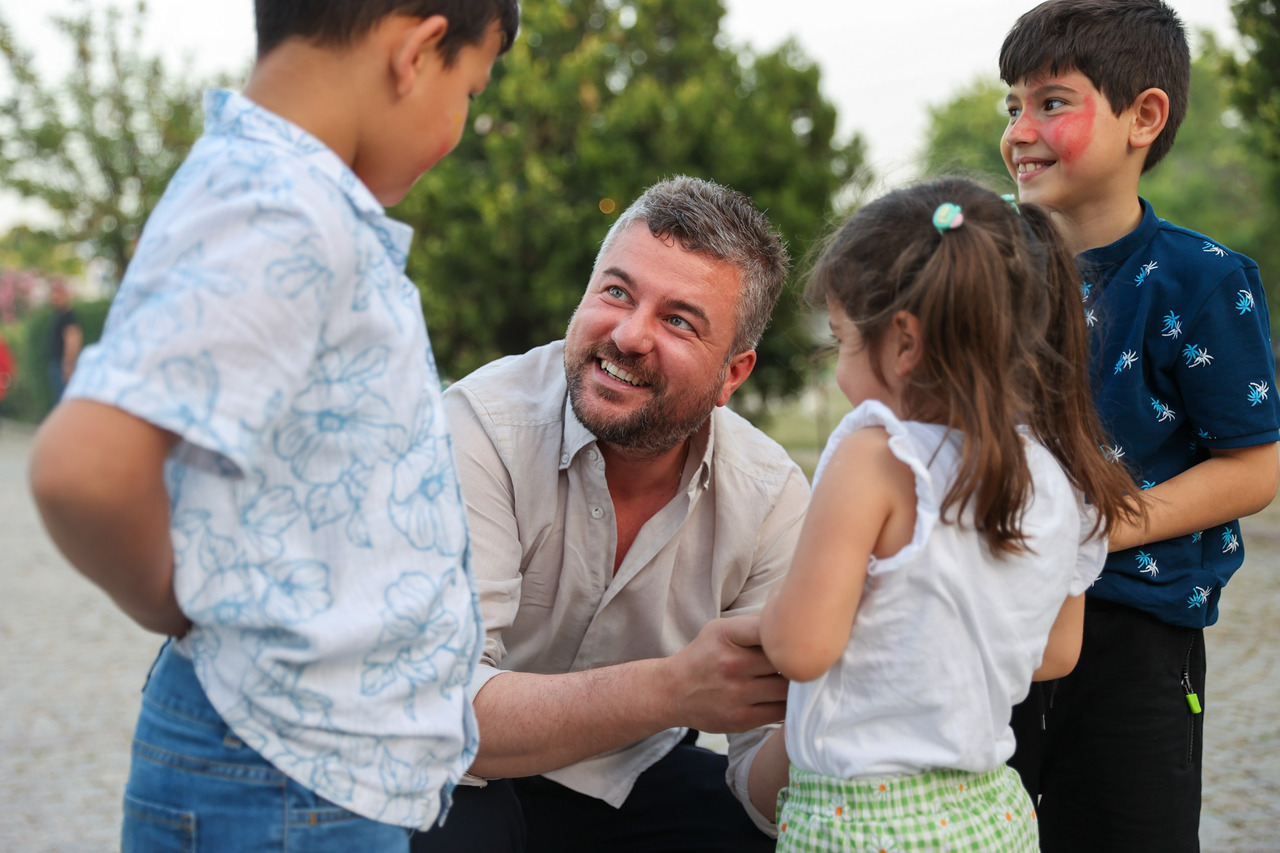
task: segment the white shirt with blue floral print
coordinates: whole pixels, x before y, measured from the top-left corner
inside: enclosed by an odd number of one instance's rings
[[[412,231],[387,217],[381,205],[335,153],[309,134],[236,94],[218,90],[205,95],[206,129],[151,216],[108,318],[101,344],[86,349],[67,394],[113,405],[181,437],[167,467],[177,600],[195,626],[178,648],[190,656],[211,702],[239,736],[285,773],[322,796],[368,818],[410,827],[430,827],[477,751],[477,730],[465,689],[478,657],[482,631],[470,568],[465,517],[418,292],[403,272]]]

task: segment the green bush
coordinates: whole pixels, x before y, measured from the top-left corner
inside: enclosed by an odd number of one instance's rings
[[[0,402],[0,416],[32,424],[39,423],[53,406],[52,391],[48,381],[47,358],[47,344],[53,320],[53,309],[45,306],[28,314],[16,323],[3,327],[4,335],[14,353],[17,366],[17,378],[4,400]],[[83,332],[85,347],[101,338],[102,329],[110,304],[109,300],[74,302],[73,309]]]

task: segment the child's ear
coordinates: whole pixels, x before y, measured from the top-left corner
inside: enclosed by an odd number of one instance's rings
[[[1169,98],[1166,92],[1159,88],[1151,87],[1138,94],[1131,109],[1130,145],[1135,148],[1147,148],[1154,142],[1164,128],[1169,116]]]
[[[423,61],[436,53],[448,27],[448,20],[442,15],[431,15],[407,26],[396,35],[391,56],[391,65],[398,95],[403,98],[412,91],[424,67]]]
[[[917,316],[907,311],[897,311],[892,320],[891,350],[890,354],[892,373],[899,378],[905,377],[916,367],[922,356],[922,341],[920,321]]]

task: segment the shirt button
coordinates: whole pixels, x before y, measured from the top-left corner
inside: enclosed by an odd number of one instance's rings
[[[599,519],[604,515],[603,510],[599,507],[593,507],[591,510],[591,514],[594,518]]]
[[[591,461],[596,461],[599,456],[597,449],[592,449],[588,451],[588,456]]]
[[[569,461],[569,455],[567,454],[563,454],[561,458],[561,463],[566,465]]]

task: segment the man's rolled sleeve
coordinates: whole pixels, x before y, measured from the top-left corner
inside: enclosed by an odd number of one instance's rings
[[[521,592],[521,548],[514,508],[511,478],[468,395],[455,387],[444,395],[445,409],[454,443],[455,461],[466,507],[472,554],[472,565],[485,626],[485,640],[480,663],[467,690],[473,700],[481,687],[496,674],[506,652],[502,639],[503,631],[513,623],[519,608]]]
[[[760,527],[756,555],[749,579],[724,615],[755,612],[763,608],[773,587],[786,573],[793,558],[809,499],[810,488],[800,469],[795,467],[780,491],[775,505]]]

